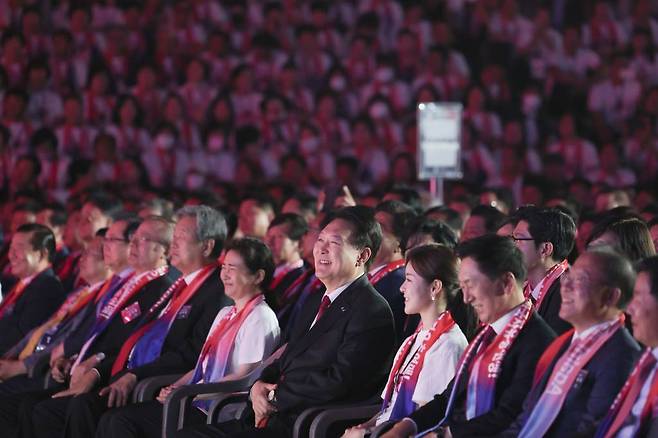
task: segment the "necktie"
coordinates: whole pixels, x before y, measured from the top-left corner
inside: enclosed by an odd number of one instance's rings
[[[331,301],[327,295],[324,295],[317,313],[315,320],[316,322],[319,321],[322,316],[331,304]]]
[[[482,337],[480,342],[476,349],[475,348],[475,353],[472,358],[465,359],[469,361],[468,366],[469,372],[469,376],[475,361],[475,359],[483,353],[491,342],[495,337],[496,333],[492,326],[488,325],[483,331]]]

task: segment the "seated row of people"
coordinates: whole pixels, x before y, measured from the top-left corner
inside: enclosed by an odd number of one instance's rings
[[[222,215],[207,206],[187,207],[178,213],[176,224],[160,217],[149,217],[141,222],[120,218],[88,243],[79,261],[79,275],[87,285],[79,287],[14,343],[0,365],[0,421],[11,436],[117,436],[160,436],[162,409],[158,401],[124,407],[138,380],[154,375],[177,373],[185,375],[159,395],[160,403],[177,385],[240,378],[273,352],[282,337],[289,341],[281,357],[268,367],[250,390],[251,403],[239,420],[219,425],[205,425],[200,403],[191,408],[192,428],[180,430],[180,436],[290,436],[295,418],[308,406],[366,400],[382,389],[383,409],[374,419],[345,433],[355,437],[388,420],[397,421],[387,436],[403,436],[439,427],[455,436],[489,435],[560,436],[574,430],[593,436],[642,352],[624,326],[623,309],[633,293],[634,271],[627,260],[611,252],[585,252],[568,272],[566,258],[575,243],[575,223],[560,210],[529,208],[520,211],[510,237],[489,235],[465,241],[456,250],[433,244],[410,248],[410,243],[425,240],[409,230],[423,230],[402,207],[390,202],[377,209],[350,207],[332,212],[301,235],[296,228],[306,226],[297,215],[281,215],[270,226],[266,245],[253,238],[237,239],[224,248],[228,229]],[[54,381],[48,390],[41,390],[42,376],[27,375],[29,362],[48,355]],[[394,272],[400,276],[398,295],[372,287]],[[609,423],[637,434],[652,416],[644,414],[632,425]],[[646,389],[642,404],[650,412],[656,397]],[[216,261],[224,249],[221,282]],[[476,336],[474,312],[482,325]],[[5,300],[21,299],[13,290]],[[619,357],[611,367],[608,357]]]

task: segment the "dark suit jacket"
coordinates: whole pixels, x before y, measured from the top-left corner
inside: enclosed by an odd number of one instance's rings
[[[101,334],[96,338],[87,351],[83,360],[93,355],[101,352],[105,354],[104,360],[95,367],[101,372],[101,379],[100,384],[103,385],[109,381],[109,376],[111,368],[123,344],[134,330],[146,321],[147,313],[151,306],[154,304],[176,279],[179,273],[170,271],[166,274],[148,283],[131,298],[121,309],[117,311],[112,320]],[[133,306],[135,302],[139,305],[141,316],[125,324],[121,316],[121,312],[128,307]],[[157,316],[157,312],[155,312],[149,320],[153,317]]]
[[[641,353],[641,349],[625,328],[621,328],[598,351],[581,371],[574,384],[569,391],[560,412],[546,435],[550,437],[588,437],[593,436],[600,422],[608,411],[614,399],[627,379]],[[532,389],[524,403],[523,411],[504,436],[516,437],[544,391],[545,387],[557,361],[568,347],[571,342],[567,342],[546,371],[536,387]]]
[[[561,304],[561,298],[560,289],[561,287],[560,278],[555,280],[555,281],[547,291],[545,297],[542,302],[540,307],[537,312],[556,333],[558,335],[563,333],[572,328],[571,324],[570,324],[559,317],[559,312]]]
[[[220,309],[234,303],[224,293],[223,285],[219,280],[219,269],[215,269],[184,306],[189,306],[189,312],[180,312],[172,324],[167,334],[159,357],[150,363],[118,374],[117,378],[126,372],[133,373],[140,379],[157,375],[185,373],[194,367],[211,326]],[[100,369],[101,375],[107,375],[111,370],[111,364],[107,364]]]
[[[506,354],[501,365],[501,373],[496,382],[494,407],[487,413],[467,421],[465,414],[467,379],[462,379],[448,424],[454,437],[492,436],[504,431],[511,424],[521,411],[523,402],[531,386],[535,365],[546,348],[555,337],[554,333],[541,317],[533,313]],[[429,429],[437,424],[444,416],[453,385],[454,379],[444,392],[409,416],[416,423],[419,432]]]
[[[398,345],[404,340],[403,333],[404,333],[405,321],[407,316],[404,312],[404,297],[400,291],[400,287],[404,281],[405,277],[405,272],[404,267],[400,267],[381,278],[377,283],[373,285],[377,291],[385,298],[389,305],[393,314],[395,325]]]
[[[62,285],[50,267],[37,275],[29,284],[15,303],[13,311],[0,319],[0,354],[4,354],[30,331],[47,320],[63,302],[65,295]]]
[[[367,399],[380,390],[386,378],[394,349],[395,335],[392,315],[388,304],[374,289],[364,274],[340,294],[313,327],[309,330],[318,310],[323,294],[316,294],[309,297],[292,331],[291,339],[282,357],[264,370],[261,376],[262,381],[278,384],[275,404],[279,413],[291,417],[308,407],[337,402],[346,402]]]

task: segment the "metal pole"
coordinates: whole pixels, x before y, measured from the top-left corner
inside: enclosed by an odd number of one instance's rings
[[[430,191],[432,198],[432,206],[439,206],[444,205],[444,182],[443,178],[439,177],[431,177],[430,180]]]

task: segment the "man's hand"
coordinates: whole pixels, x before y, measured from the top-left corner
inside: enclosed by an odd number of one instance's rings
[[[175,383],[174,384],[164,387],[160,390],[160,392],[157,397],[156,400],[163,404],[165,403],[166,399],[170,393],[180,386],[181,385],[179,385]]]
[[[75,385],[78,379],[82,377],[99,363],[95,356],[92,356],[81,362],[76,366],[71,375],[71,386]]]
[[[95,385],[99,379],[98,374],[94,371],[91,370],[78,377],[74,380],[72,379],[69,389],[59,392],[53,395],[52,398],[57,398],[71,396],[76,396],[85,393],[89,392]],[[76,372],[77,375],[77,369]]]
[[[252,387],[250,391],[250,397],[255,415],[255,426],[258,426],[261,421],[269,417],[272,413],[276,411],[275,407],[268,401],[268,394],[271,390],[275,390],[277,386],[276,384],[271,384],[260,381],[257,381]]]
[[[382,434],[382,438],[407,438],[413,436],[417,434],[417,430],[416,426],[413,421],[407,419],[403,419],[395,424],[392,428],[383,435]]]
[[[334,207],[337,208],[352,206],[356,206],[357,204],[355,199],[350,190],[345,184],[342,188],[343,194],[335,199],[334,203]]]
[[[362,425],[358,425],[347,429],[345,431],[341,438],[363,438],[368,431],[368,429]]]
[[[19,360],[0,360],[0,380],[3,381],[19,375],[26,374],[27,370],[23,361]]]
[[[64,357],[59,357],[51,366],[51,373],[54,380],[59,383],[63,383],[66,379],[70,371],[73,361],[68,359]]]
[[[126,405],[130,394],[136,385],[137,381],[137,376],[131,373],[127,373],[108,386],[102,389],[99,393],[100,396],[108,395],[107,408],[122,407]]]

